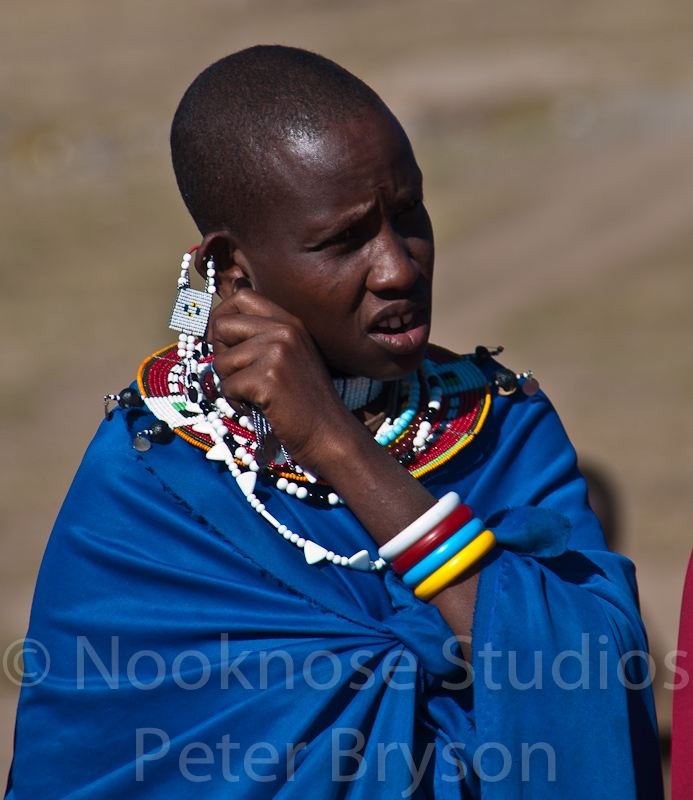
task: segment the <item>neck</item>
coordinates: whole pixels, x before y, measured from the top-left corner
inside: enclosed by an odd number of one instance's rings
[[[349,410],[354,411],[371,403],[382,395],[385,384],[380,381],[376,381],[362,377],[333,377],[333,383],[337,392],[340,396]]]

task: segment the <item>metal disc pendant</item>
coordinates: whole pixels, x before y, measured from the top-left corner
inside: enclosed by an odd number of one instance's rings
[[[254,453],[255,460],[259,467],[264,469],[273,461],[278,457],[278,453],[280,449],[278,438],[270,432],[265,435],[263,445],[257,447]]]
[[[522,386],[522,390],[524,394],[528,396],[532,396],[537,393],[540,387],[538,381],[532,377],[525,380]]]
[[[148,451],[151,447],[151,441],[147,438],[138,434],[133,440],[133,446],[137,451],[142,452]]]

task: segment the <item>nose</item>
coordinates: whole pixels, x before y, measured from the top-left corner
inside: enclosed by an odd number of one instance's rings
[[[421,274],[422,266],[413,256],[409,245],[406,239],[397,233],[389,223],[384,222],[379,234],[373,242],[374,246],[371,252],[371,264],[366,282],[367,289],[375,294],[400,294],[406,292],[412,288]]]

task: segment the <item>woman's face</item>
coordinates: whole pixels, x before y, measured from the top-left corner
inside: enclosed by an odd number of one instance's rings
[[[259,240],[240,244],[254,288],[304,322],[333,371],[383,380],[398,379],[414,371],[423,359],[430,329],[432,280],[434,252],[431,224],[423,203],[422,176],[407,138],[397,121],[385,111],[369,111],[347,122],[333,125],[318,138],[296,137],[268,154],[270,172],[278,176],[267,199],[263,222],[264,234]]]

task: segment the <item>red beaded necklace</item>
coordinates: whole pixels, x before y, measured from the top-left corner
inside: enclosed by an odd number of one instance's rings
[[[472,441],[482,428],[490,408],[491,394],[487,380],[471,356],[458,356],[444,349],[430,345],[426,360],[417,374],[419,401],[413,417],[404,430],[385,445],[391,454],[403,464],[413,476],[419,478],[441,466]],[[217,390],[211,365],[213,357],[202,343],[198,343],[199,385],[204,397],[186,383],[182,360],[177,345],[169,346],[147,358],[138,371],[138,386],[144,402],[156,416],[166,422],[183,439],[213,456],[214,441],[208,429],[205,409],[218,408],[224,401]],[[334,504],[340,500],[328,484],[305,474],[297,464],[271,462],[263,472],[277,487],[303,498],[322,499]],[[227,432],[224,437],[234,453],[234,460],[241,469],[257,469],[252,455],[257,445],[257,438],[249,419],[236,414],[229,408],[229,413],[221,417]],[[425,445],[414,446],[424,423]]]

